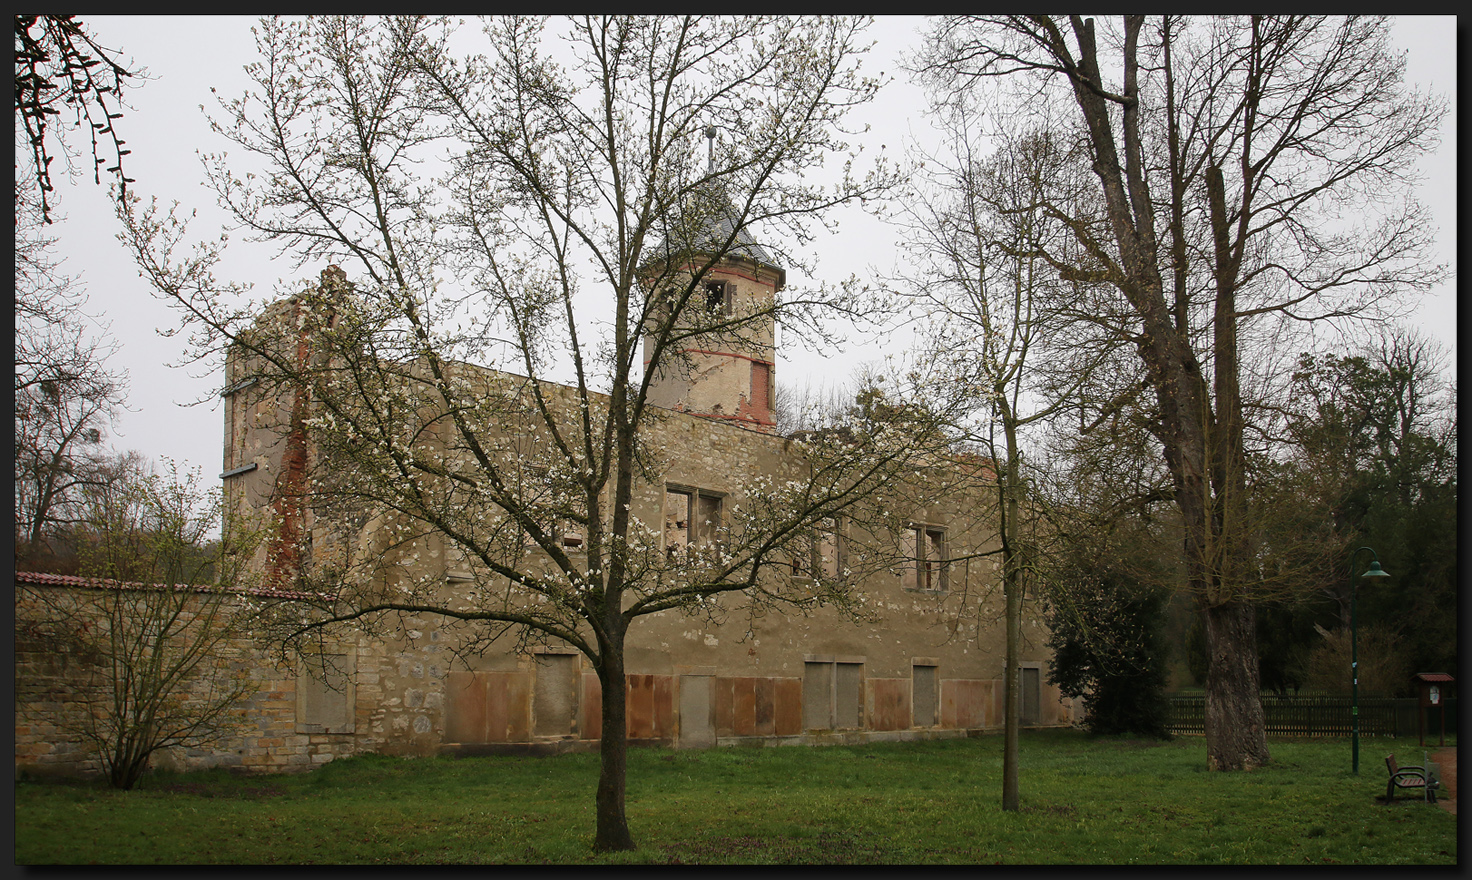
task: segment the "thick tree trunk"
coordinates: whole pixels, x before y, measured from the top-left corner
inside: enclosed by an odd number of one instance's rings
[[[1226,393],[1213,414],[1201,363],[1181,322],[1180,297],[1174,310],[1166,301],[1150,189],[1141,139],[1137,49],[1145,18],[1127,15],[1124,22],[1123,95],[1114,109],[1097,85],[1105,81],[1100,72],[1092,19],[1071,18],[1081,57],[1070,78],[1095,150],[1095,167],[1126,278],[1120,288],[1141,320],[1139,351],[1159,402],[1159,436],[1173,477],[1183,522],[1187,562],[1193,571],[1190,584],[1206,608],[1209,661],[1206,723],[1210,767],[1214,769],[1249,769],[1268,761],[1260,697],[1252,602],[1237,597],[1243,584],[1241,403],[1236,390],[1236,343],[1233,304],[1235,255],[1219,251],[1218,294],[1216,317],[1227,322],[1215,328],[1218,364],[1218,391]],[[1123,159],[1114,135],[1113,109],[1120,111]],[[1060,60],[1069,55],[1061,42],[1052,44]],[[1172,189],[1173,201],[1185,198],[1184,189]]]
[[[1212,770],[1251,770],[1271,760],[1265,741],[1265,719],[1260,696],[1260,684],[1255,635],[1254,607],[1250,601],[1235,599],[1219,605],[1202,604],[1205,617],[1209,655],[1205,707],[1205,728],[1208,752],[1208,767]]]
[[[625,807],[627,766],[626,685],[623,652],[623,636],[621,632],[609,639],[618,643],[605,645],[598,673],[602,692],[601,704],[600,773],[596,796],[596,829],[594,849],[601,852],[631,850],[635,848],[628,826]]]

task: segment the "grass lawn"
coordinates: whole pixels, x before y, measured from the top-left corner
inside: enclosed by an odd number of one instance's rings
[[[1384,753],[1395,751],[1405,764],[1423,751],[1411,741],[1361,740],[1361,776],[1351,775],[1348,740],[1279,740],[1270,742],[1273,764],[1253,773],[1207,773],[1204,739],[1187,736],[1168,743],[1089,737],[1073,731],[1024,732],[1021,749],[1021,811],[1000,810],[1002,737],[820,748],[723,748],[704,751],[632,750],[629,762],[628,816],[639,850],[607,857],[590,853],[597,756],[396,759],[368,756],[335,762],[307,775],[236,777],[220,772],[151,775],[133,792],[116,792],[94,784],[22,781],[16,785],[16,861],[20,864],[574,863],[1361,864],[1457,864],[1456,817],[1435,806],[1409,801],[1386,807],[1374,801],[1385,789]]]

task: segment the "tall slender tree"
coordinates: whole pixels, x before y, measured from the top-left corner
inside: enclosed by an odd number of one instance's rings
[[[946,138],[943,155],[927,157],[926,169],[903,215],[909,264],[900,287],[910,308],[923,312],[923,385],[944,401],[935,411],[948,414],[948,426],[959,441],[979,450],[995,465],[982,471],[994,485],[987,495],[997,499],[1006,638],[1002,809],[1019,809],[1020,666],[1023,598],[1034,561],[1033,537],[1024,513],[1029,505],[1023,433],[1059,414],[1092,373],[1096,358],[1084,348],[1060,357],[1066,349],[1047,344],[1061,335],[1058,286],[1070,286],[1051,271],[1045,253],[1058,257],[1070,247],[1066,228],[1045,210],[1044,192],[1055,192],[1071,170],[1066,146],[1046,131],[1010,129],[1000,121],[992,137],[1006,146],[983,155],[976,107],[962,100],[941,108]]]

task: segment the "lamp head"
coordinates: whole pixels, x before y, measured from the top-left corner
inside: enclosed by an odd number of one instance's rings
[[[1361,576],[1362,578],[1375,577],[1389,577],[1388,573],[1384,571],[1377,560],[1372,560],[1367,570]]]

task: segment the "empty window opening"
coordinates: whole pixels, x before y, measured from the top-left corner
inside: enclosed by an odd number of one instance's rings
[[[713,313],[729,313],[731,304],[730,300],[731,288],[728,283],[720,281],[705,282],[706,308]]]
[[[690,546],[713,543],[717,538],[722,520],[723,498],[717,494],[698,490],[668,489],[666,494],[664,531],[666,552],[669,557],[673,557]]]
[[[943,591],[947,589],[948,566],[946,560],[945,529],[924,525],[913,525],[906,529],[903,538],[903,550],[908,560],[902,575],[902,583],[905,588],[926,591]]]
[[[837,578],[841,570],[841,543],[837,518],[825,517],[818,521],[814,529],[796,540],[791,556],[793,575],[806,577]]]

